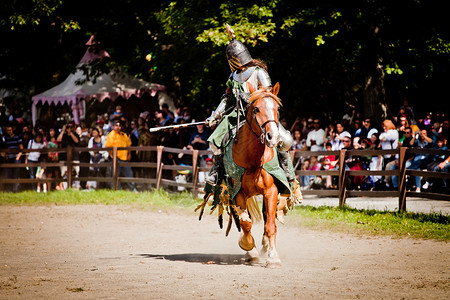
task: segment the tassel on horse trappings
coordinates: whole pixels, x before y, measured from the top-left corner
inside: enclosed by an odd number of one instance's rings
[[[205,207],[209,199],[213,194],[214,193],[210,193],[207,195],[205,195],[203,199],[204,199],[202,203],[199,205],[197,207],[194,211],[195,212],[197,212],[197,210],[201,209],[199,216],[199,222],[202,218],[202,216],[204,212]]]

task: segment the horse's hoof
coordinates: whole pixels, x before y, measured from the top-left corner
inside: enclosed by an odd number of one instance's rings
[[[260,259],[258,250],[257,250],[255,246],[252,250],[248,251],[247,252],[245,255],[245,262],[251,265],[257,265],[260,263]]]
[[[253,238],[251,235],[252,241],[253,242],[249,243],[244,242],[244,241],[243,237],[240,238],[238,243],[241,249],[245,251],[250,251],[255,247],[255,243]]]
[[[277,269],[281,268],[281,260],[277,259],[271,259],[269,258],[266,262],[266,266],[264,267],[272,269]]]

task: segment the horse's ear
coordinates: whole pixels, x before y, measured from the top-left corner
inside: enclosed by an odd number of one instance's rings
[[[255,90],[251,83],[249,82],[248,81],[248,86],[250,93],[256,92],[255,91]]]
[[[274,87],[273,87],[271,91],[273,95],[274,94],[276,96],[278,94],[280,86],[279,82],[277,82]]]

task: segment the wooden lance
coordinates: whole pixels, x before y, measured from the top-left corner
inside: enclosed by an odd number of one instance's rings
[[[164,131],[172,129],[181,129],[195,126],[199,125],[206,124],[206,121],[199,121],[201,122],[184,123],[186,124],[173,125],[158,127],[154,127],[149,129],[149,132],[152,133],[158,132],[160,131]]]

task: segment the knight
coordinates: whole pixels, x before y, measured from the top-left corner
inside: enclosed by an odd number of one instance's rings
[[[246,46],[235,38],[234,30],[227,23],[226,28],[231,40],[226,49],[226,54],[229,65],[231,69],[231,73],[226,84],[226,91],[217,107],[206,121],[207,126],[212,127],[217,126],[208,140],[214,155],[214,166],[209,174],[206,178],[206,182],[213,186],[221,182],[225,174],[225,170],[223,162],[222,142],[225,136],[231,129],[237,125],[238,119],[244,120],[245,116],[241,109],[237,109],[240,102],[244,106],[248,103],[248,99],[250,95],[249,84],[256,89],[264,87],[270,91],[272,87],[271,79],[268,73],[267,67],[262,61],[252,58]],[[293,143],[292,134],[279,123],[280,140],[277,149],[280,166],[286,174],[286,177],[290,184],[294,197],[300,201],[302,198],[299,185],[294,173],[289,169],[288,161],[290,158],[289,151]],[[228,108],[235,107],[231,112],[228,112]]]

